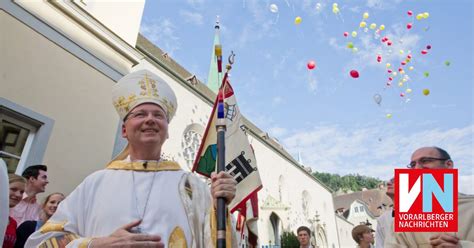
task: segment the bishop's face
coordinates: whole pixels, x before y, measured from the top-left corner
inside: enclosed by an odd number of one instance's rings
[[[150,103],[144,103],[134,108],[128,115],[122,127],[122,137],[126,138],[132,148],[139,149],[145,146],[151,146],[154,148],[160,149],[168,136],[168,122],[165,111],[158,105]]]

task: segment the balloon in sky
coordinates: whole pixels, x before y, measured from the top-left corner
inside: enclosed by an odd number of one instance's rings
[[[383,31],[385,29],[385,25],[381,24],[383,25],[380,25],[379,29]]]
[[[414,13],[410,10],[406,13],[410,16],[414,15],[412,14]]]
[[[450,61],[446,61],[443,63],[447,66],[450,66]]]
[[[423,95],[428,96],[430,94],[430,90],[428,89],[424,89],[423,91]]]
[[[302,18],[299,16],[297,16],[294,21],[295,24],[298,25],[302,22]]]
[[[357,32],[356,31],[352,31],[351,35],[353,35],[351,36],[355,38],[357,36]]]
[[[415,67],[411,66],[410,65],[409,70],[413,70],[414,68]]]
[[[406,93],[411,93],[412,91],[412,89],[408,88],[407,90],[406,88]]]
[[[359,72],[356,70],[351,70],[350,73],[351,77],[356,78],[360,77],[359,76]]]
[[[375,23],[371,23],[369,27],[369,28],[373,30],[374,29],[376,28],[376,24]]]
[[[424,55],[428,53],[427,50],[422,50],[421,53],[422,54]]]
[[[367,24],[365,21],[364,21],[360,22],[359,28],[360,27],[361,28],[365,28]]]
[[[427,45],[426,48],[426,49],[430,50],[428,49],[431,49],[431,45]]]
[[[429,77],[429,72],[427,71],[425,71],[424,74],[425,77]]]
[[[417,14],[416,19],[419,20],[423,19],[423,14]]]
[[[382,100],[382,96],[379,94],[375,94],[373,97],[374,101],[379,105],[380,105]]]
[[[315,7],[317,11],[320,11],[321,9],[321,3],[318,2],[318,4],[317,2]]]
[[[337,3],[333,3],[332,8],[332,10],[334,14],[338,14],[339,12],[338,4]]]
[[[388,113],[387,115],[386,113],[386,118],[390,119],[391,117],[392,119],[392,114]]]
[[[316,65],[315,61],[311,60],[309,62],[308,60],[307,67],[310,71],[311,70],[315,69]]]
[[[400,93],[400,97],[404,97],[406,95],[403,93],[404,92]]]
[[[411,29],[412,27],[412,23],[409,23],[406,25],[407,29]]]
[[[369,15],[368,11],[367,13],[366,11],[363,15],[363,19],[368,19]]]
[[[347,32],[345,32],[343,33],[344,37],[348,37],[349,33]]]
[[[424,12],[422,15],[424,19],[425,17],[425,19],[429,17],[429,13],[428,12]]]
[[[270,7],[270,11],[273,13],[277,13],[278,11],[278,6],[275,4],[271,4]]]
[[[350,41],[347,45],[347,46],[349,49],[353,49],[354,47],[353,43],[351,42]]]

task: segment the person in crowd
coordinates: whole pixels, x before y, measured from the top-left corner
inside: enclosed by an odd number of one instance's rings
[[[308,227],[304,226],[300,226],[297,230],[297,237],[299,242],[300,248],[312,248],[314,247],[310,244],[311,236],[311,231]]]
[[[393,223],[394,215],[394,211],[395,210],[391,209],[387,211],[386,211],[380,216],[377,219],[376,237],[375,246],[377,248],[381,248],[385,247],[384,244],[385,241],[387,236],[392,235],[393,235],[394,231]],[[387,188],[386,195],[392,199],[392,202],[394,202],[394,177],[387,182]]]
[[[433,247],[474,247],[474,196],[469,195],[459,194],[458,197],[458,232],[454,233],[442,232],[400,232],[394,233],[393,237],[390,240],[386,241],[386,247],[422,247],[426,246]],[[407,167],[413,169],[453,169],[454,163],[449,154],[445,150],[438,147],[423,147],[416,150],[411,157],[411,161]]]
[[[27,180],[26,185],[26,189],[22,200],[14,208],[10,209],[10,214],[16,221],[20,225],[27,220],[38,220],[41,209],[41,205],[37,201],[37,194],[44,192],[47,184],[49,183],[47,175],[47,165],[32,165],[25,169],[22,175]]]
[[[374,237],[373,232],[375,231],[365,224],[361,224],[357,226],[355,226],[352,230],[352,236],[354,240],[358,245],[357,247],[364,248],[368,248],[373,247],[374,239]]]
[[[11,209],[15,207],[22,199],[25,189],[26,180],[22,177],[14,174],[9,174],[9,208]],[[17,222],[10,216],[8,221],[8,225],[6,230],[4,239],[3,243],[1,247],[6,248],[13,248],[17,238],[16,235]]]
[[[15,244],[15,248],[23,248],[28,238],[32,233],[36,231],[55,213],[60,202],[66,197],[61,193],[56,192],[48,195],[45,199],[42,207],[42,211],[40,215],[40,219],[37,221],[26,221],[19,225],[16,232],[17,238]]]
[[[234,199],[236,190],[236,181],[228,172],[212,173],[211,178],[211,187],[195,175],[185,171],[175,162],[162,159],[162,147],[169,134],[168,126],[176,112],[177,102],[175,94],[165,79],[147,70],[141,70],[128,74],[113,86],[113,103],[123,123],[121,136],[128,140],[128,146],[104,169],[96,172],[86,178],[60,205],[56,212],[41,229],[31,235],[24,247],[36,247],[53,243],[60,247],[134,247],[215,247],[217,236],[226,237],[227,247],[236,247],[236,237],[228,214],[226,233],[216,233],[216,198],[223,197],[229,203]]]

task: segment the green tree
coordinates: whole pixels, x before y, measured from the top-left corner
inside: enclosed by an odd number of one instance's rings
[[[357,174],[355,175],[351,174],[347,175],[341,177],[340,175],[321,172],[314,172],[312,175],[334,191],[342,190],[345,191],[349,190],[356,191],[361,191],[363,188],[372,189],[376,188],[382,181],[377,178],[368,177]]]
[[[293,232],[289,231],[283,231],[282,235],[280,237],[281,243],[281,247],[284,248],[298,248],[299,246],[299,242],[296,235]]]

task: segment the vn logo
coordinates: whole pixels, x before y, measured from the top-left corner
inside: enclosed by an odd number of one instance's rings
[[[395,169],[395,209],[394,224],[395,232],[431,232],[429,231],[457,232],[458,214],[458,176],[457,169]]]

